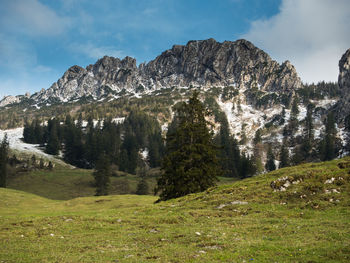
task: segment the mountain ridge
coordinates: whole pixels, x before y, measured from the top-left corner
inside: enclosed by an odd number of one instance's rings
[[[132,94],[140,93],[141,94],[165,88],[199,86],[203,87],[218,86],[228,86],[232,85],[241,89],[255,85],[266,91],[281,91],[290,93],[303,86],[294,67],[289,61],[279,64],[271,59],[269,55],[246,40],[226,41],[221,43],[211,38],[206,40],[193,40],[184,45],[175,45],[170,49],[163,52],[153,60],[145,64],[136,65],[136,59],[127,56],[123,59],[106,56],[100,59],[94,64],[89,65],[85,68],[75,65],[69,68],[58,81],[52,84],[50,88],[37,92],[30,97],[34,103],[66,102],[78,99],[85,96],[91,96],[95,101],[107,96],[117,98],[118,93],[125,92]],[[21,100],[18,96],[3,102],[1,106],[6,106],[8,102],[17,102]]]

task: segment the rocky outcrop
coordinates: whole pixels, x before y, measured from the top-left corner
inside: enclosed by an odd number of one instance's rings
[[[350,115],[350,49],[348,49],[343,55],[339,62],[339,71],[338,84],[341,91],[341,98],[336,107],[337,116],[341,119],[343,119]]]
[[[4,96],[4,97],[0,102],[0,107],[3,107],[7,105],[20,102],[20,97],[18,96],[14,96],[10,95],[8,96]]]
[[[301,87],[301,82],[293,66],[288,62],[281,65],[271,59],[268,54],[256,47],[248,41],[242,39],[234,42],[226,41],[222,43],[217,42],[213,39],[201,41],[189,41],[186,46],[175,45],[171,49],[164,52],[154,60],[147,64],[144,68],[143,75],[152,79],[156,86],[227,86],[231,85],[240,86],[250,86],[254,83],[258,84],[262,89],[274,91],[295,89]]]
[[[97,61],[94,65],[90,65],[85,68],[74,66],[68,69],[61,78],[48,89],[38,92],[31,97],[35,102],[69,101],[86,96],[96,99],[106,96],[116,96],[119,92],[140,93],[163,88],[198,86],[202,87],[221,86],[234,86],[240,89],[248,89],[252,87],[258,87],[260,91],[285,92],[289,93],[301,87],[301,82],[293,66],[287,61],[281,65],[272,59],[263,51],[248,41],[242,39],[234,42],[228,41],[221,43],[211,39],[199,41],[190,41],[185,45],[175,45],[147,64],[142,64],[137,67],[135,58],[127,57],[122,59],[105,56]]]

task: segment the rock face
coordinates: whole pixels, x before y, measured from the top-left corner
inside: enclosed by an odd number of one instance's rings
[[[301,82],[294,68],[288,61],[280,65],[269,57],[269,55],[256,47],[248,41],[244,40],[238,40],[234,42],[226,41],[222,43],[217,42],[213,39],[209,39],[202,41],[189,41],[186,46],[176,45],[171,49],[164,52],[154,60],[148,63],[144,68],[143,73],[151,79],[158,86],[187,86],[191,85],[198,86],[225,86],[234,85],[238,86],[251,84],[255,82],[266,90],[274,91],[295,89],[301,87]]]
[[[147,64],[142,64],[137,67],[135,58],[127,57],[121,59],[106,56],[98,60],[94,65],[90,65],[85,68],[74,66],[68,69],[61,78],[48,89],[38,92],[30,97],[36,102],[41,103],[53,101],[62,102],[78,99],[85,96],[99,99],[108,96],[118,97],[118,93],[124,94],[144,93],[163,88],[198,86],[203,87],[222,86],[220,87],[231,86],[246,90],[253,86],[262,91],[273,92],[293,92],[301,86],[301,81],[296,72],[295,68],[287,61],[281,65],[270,58],[268,54],[256,47],[248,41],[242,39],[234,42],[228,41],[220,43],[212,39],[198,41],[190,41],[185,45],[175,45]]]
[[[0,102],[0,107],[1,107],[11,104],[20,102],[20,100],[19,96],[14,96],[8,95],[10,96],[5,96]]]
[[[340,88],[342,96],[336,108],[338,117],[341,119],[343,119],[350,115],[350,49],[348,49],[342,57],[340,61],[339,62],[339,71],[338,84]]]

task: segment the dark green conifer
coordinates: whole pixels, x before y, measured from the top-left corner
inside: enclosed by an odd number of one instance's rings
[[[336,155],[335,150],[335,139],[336,133],[335,122],[334,117],[332,112],[330,112],[327,117],[326,121],[325,122],[325,136],[320,145],[320,154],[321,160],[325,161],[334,159]]]
[[[276,170],[275,159],[274,153],[273,153],[271,144],[269,144],[267,154],[267,161],[265,165],[265,168],[267,171],[271,171]]]
[[[282,168],[290,166],[290,161],[289,152],[288,148],[287,141],[288,140],[284,139],[281,147],[280,154],[279,153],[280,159],[279,168]]]
[[[149,191],[148,183],[147,183],[145,174],[141,174],[143,175],[140,175],[140,179],[137,186],[136,194],[139,195],[147,195]]]
[[[110,161],[107,155],[103,154],[101,154],[98,159],[96,163],[95,171],[94,171],[93,175],[95,179],[96,192],[96,196],[107,195],[108,195],[108,191],[110,183],[110,178],[112,174],[111,165]]]
[[[56,122],[52,121],[52,123],[50,127],[48,141],[46,147],[46,153],[53,155],[57,155],[59,153],[60,145],[58,136],[57,131],[57,127]]]
[[[217,176],[221,174],[221,170],[216,155],[216,148],[212,141],[212,135],[209,131],[205,118],[206,112],[203,105],[198,98],[198,92],[194,92],[188,103],[182,103],[176,110],[175,117],[178,123],[175,132],[167,135],[166,144],[166,154],[164,158],[162,167],[163,171],[162,175],[158,180],[155,193],[160,192],[160,196],[159,201],[166,200],[186,195],[191,193],[203,191],[212,186],[214,186],[217,180]]]
[[[0,187],[1,187],[5,188],[7,185],[7,176],[8,172],[7,167],[8,156],[9,144],[7,135],[5,132],[5,135],[0,145]]]

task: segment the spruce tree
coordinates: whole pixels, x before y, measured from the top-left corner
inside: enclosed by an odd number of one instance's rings
[[[250,156],[243,152],[240,159],[240,176],[242,179],[254,175],[257,171],[257,169],[255,165],[254,166],[254,162],[250,157]]]
[[[145,176],[142,176],[140,179],[140,180],[137,186],[136,194],[139,195],[147,195],[149,190],[148,184],[145,178]]]
[[[4,187],[4,189],[7,185],[7,172],[8,174],[7,168],[8,152],[9,148],[9,144],[7,135],[5,132],[5,135],[0,145],[0,187]]]
[[[287,133],[289,137],[292,145],[294,144],[294,136],[298,128],[299,122],[297,116],[298,118],[299,112],[298,103],[298,99],[296,96],[293,101],[290,114],[290,118],[288,124],[287,130],[286,131],[286,135]]]
[[[267,154],[267,161],[265,165],[265,169],[268,171],[271,171],[276,170],[275,159],[275,157],[273,153],[271,144],[269,144]]]
[[[303,132],[302,144],[300,150],[300,154],[302,155],[302,159],[307,161],[312,159],[311,158],[311,154],[313,146],[314,136],[314,132],[312,116],[314,106],[313,104],[309,104],[307,108],[307,114],[305,120],[305,124]]]
[[[347,131],[347,139],[346,143],[347,141],[346,148],[347,154],[350,155],[350,113],[345,119],[344,124],[345,122],[345,128]]]
[[[107,195],[108,195],[108,191],[110,183],[110,178],[112,174],[111,164],[109,159],[107,155],[103,154],[102,153],[96,163],[95,171],[94,171],[93,175],[95,179],[96,192],[96,196]]]
[[[57,155],[59,152],[60,145],[58,136],[57,131],[57,126],[55,122],[53,121],[50,128],[48,140],[46,147],[46,153],[53,155]]]
[[[279,153],[280,159],[279,168],[282,168],[290,166],[290,161],[289,152],[288,148],[287,141],[288,140],[284,139],[281,147],[280,154]]]
[[[212,135],[209,130],[205,119],[206,111],[203,105],[198,98],[198,92],[194,92],[192,96],[187,103],[183,103],[176,109],[175,116],[177,124],[175,131],[167,134],[166,143],[166,154],[164,158],[162,167],[163,173],[158,180],[155,193],[160,192],[159,201],[166,200],[186,195],[192,193],[203,191],[212,186],[214,186],[217,180],[217,176],[221,174],[221,170],[216,155],[216,148],[213,143],[212,139]]]
[[[321,160],[325,161],[334,159],[336,154],[335,153],[335,139],[336,133],[335,122],[334,117],[332,112],[330,112],[327,117],[326,121],[325,122],[325,136],[321,143],[320,150],[320,154]]]

